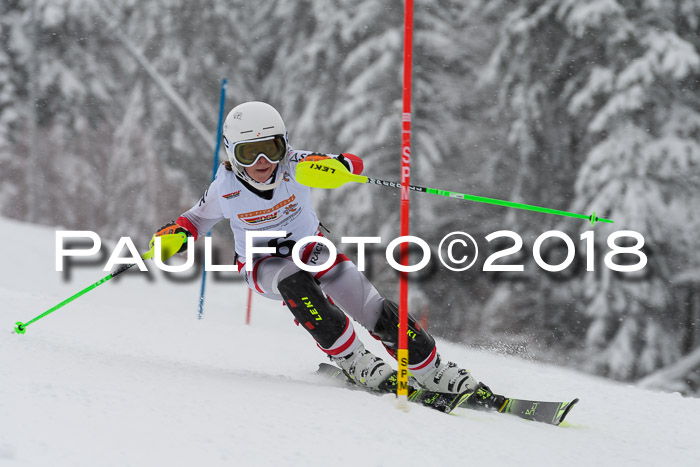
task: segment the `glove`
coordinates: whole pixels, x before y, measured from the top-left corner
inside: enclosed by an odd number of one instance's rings
[[[333,158],[325,154],[317,153],[311,153],[301,160],[304,161],[314,162],[324,160],[331,159]],[[351,171],[351,167],[349,163],[341,153],[336,159],[342,163],[348,171]]]
[[[343,154],[340,154],[336,159],[342,163],[344,163],[343,164],[349,172],[351,172],[351,168],[350,164],[346,159]]]
[[[342,153],[338,158],[352,173],[358,175],[362,173],[364,168],[364,164],[362,159],[354,154],[348,153]]]
[[[150,248],[153,248],[155,241],[155,237],[170,234],[175,234],[183,232],[189,237],[193,235],[191,232],[182,226],[173,221],[169,222],[171,223],[166,224],[159,229],[154,235],[149,245]],[[187,248],[187,242],[183,242],[183,244],[177,252],[178,253],[184,252]]]

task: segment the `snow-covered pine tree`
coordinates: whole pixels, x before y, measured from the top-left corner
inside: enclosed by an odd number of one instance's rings
[[[413,120],[413,155],[412,180],[414,184],[500,198],[506,197],[513,177],[501,162],[504,157],[498,119],[490,110],[493,105],[493,86],[481,85],[479,72],[487,61],[498,31],[486,22],[477,2],[445,2],[417,2],[415,18]],[[422,289],[429,304],[429,324],[431,330],[447,337],[473,343],[481,339],[482,305],[493,289],[493,281],[480,271],[478,263],[466,272],[454,272],[442,267],[437,258],[433,258],[436,268],[413,287]],[[481,204],[436,197],[416,195],[412,197],[412,231],[436,247],[446,234],[456,231],[466,231],[478,239],[503,227],[504,210]]]
[[[672,363],[682,354],[691,350],[681,346],[689,330],[672,280],[678,273],[698,266],[700,241],[694,233],[700,225],[700,215],[695,205],[700,198],[700,40],[697,34],[700,12],[698,3],[681,1],[660,4],[640,10],[624,7],[614,13],[622,30],[617,40],[601,41],[601,57],[590,71],[583,87],[571,96],[570,111],[587,118],[590,148],[576,184],[576,206],[600,206],[616,220],[615,230],[625,228],[643,233],[651,254],[651,277],[645,281],[623,281],[618,275],[604,274],[595,286],[609,298],[602,302],[590,293],[586,312],[593,320],[586,336],[596,372],[624,378],[639,377]],[[588,26],[580,20],[584,13],[572,8],[570,22],[583,34]],[[612,225],[600,233],[612,231]]]
[[[114,232],[146,238],[148,232],[164,222],[164,210],[186,209],[209,181],[215,138],[220,79],[229,73],[229,96],[245,97],[252,62],[246,54],[243,2],[212,1],[194,8],[190,3],[116,1],[108,6],[82,0],[54,2],[28,0],[3,4],[3,45],[1,63],[11,65],[11,76],[3,86],[3,117],[8,123],[2,140],[13,144],[0,156],[9,161],[2,173],[4,190],[14,198],[3,198],[3,212],[23,218],[32,206],[33,221],[75,228],[89,228],[102,233]],[[110,29],[109,20],[116,20],[122,31],[188,102],[192,112],[211,129],[211,144],[203,144],[154,82],[141,69]],[[32,119],[27,97],[35,82],[39,120],[36,138],[32,141],[37,155],[30,158],[29,125]],[[38,72],[32,73],[33,30],[36,30]],[[34,193],[25,189],[29,178],[40,181],[40,192]],[[36,4],[36,27],[31,13]]]
[[[124,205],[111,205],[112,217],[120,225],[112,226],[123,232],[125,228],[132,235],[139,234],[145,241],[152,230],[192,205],[210,181],[213,153],[212,148],[215,144],[219,89],[222,77],[228,78],[226,111],[249,94],[250,72],[253,62],[247,53],[250,39],[242,27],[246,15],[245,2],[227,2],[213,0],[195,5],[190,2],[126,2],[102,9],[97,17],[101,24],[110,24],[110,19],[120,25],[120,30],[185,102],[189,112],[209,130],[209,140],[204,140],[163,93],[162,87],[147,74],[119,41],[114,41],[110,51],[119,68],[116,73],[125,81],[111,149],[115,156],[111,179],[113,188],[124,192]],[[141,208],[133,220],[130,213],[135,205]],[[115,38],[114,32],[105,27],[108,36]],[[134,168],[144,168],[137,173]]]
[[[490,68],[491,79],[501,83],[501,108],[507,119],[512,150],[519,154],[524,190],[536,200],[570,200],[571,211],[592,212],[614,219],[616,224],[596,227],[597,249],[607,251],[605,239],[613,230],[634,230],[643,234],[653,256],[648,267],[652,274],[635,281],[625,280],[598,262],[598,274],[586,273],[582,282],[570,284],[570,291],[547,302],[548,279],[541,275],[536,288],[540,293],[535,320],[544,331],[558,335],[568,328],[582,328],[582,346],[590,368],[599,373],[626,379],[641,376],[676,359],[680,353],[678,341],[685,334],[669,284],[674,272],[698,263],[697,239],[688,234],[698,227],[698,216],[692,200],[698,200],[699,132],[698,72],[700,68],[697,29],[700,7],[689,1],[646,3],[606,1],[580,2],[547,0],[522,2],[510,6],[502,27],[503,36],[494,52]],[[583,229],[561,222],[559,226],[577,235]],[[551,311],[569,305],[570,313]]]
[[[28,152],[28,134],[20,135],[18,128],[28,128],[23,124],[31,119],[28,108],[21,109],[17,104],[20,99],[20,89],[22,82],[26,82],[26,76],[16,73],[18,60],[18,45],[16,41],[22,39],[16,30],[22,22],[22,12],[8,2],[3,2],[0,6],[0,61],[0,107],[0,182],[0,200],[19,200],[22,192],[25,188],[25,169],[26,161],[17,155],[23,151]],[[6,202],[0,203],[0,213],[13,217],[20,217],[24,214],[18,202]]]

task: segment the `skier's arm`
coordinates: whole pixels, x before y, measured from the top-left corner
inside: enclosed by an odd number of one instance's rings
[[[167,234],[183,232],[192,237],[196,240],[202,232],[206,233],[217,223],[224,217],[217,199],[218,189],[216,179],[206,191],[198,203],[175,220],[163,226],[156,232],[155,236]],[[181,252],[186,248],[184,244]]]
[[[176,224],[184,228],[191,233],[196,241],[200,234],[207,232],[224,217],[218,198],[218,185],[217,180],[214,180],[204,194],[197,204],[184,213],[176,220]]]

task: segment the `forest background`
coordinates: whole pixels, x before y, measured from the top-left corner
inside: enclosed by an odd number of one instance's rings
[[[648,384],[693,395],[700,394],[700,76],[700,0],[573,0],[415,1],[412,177],[415,184],[607,217],[616,223],[591,226],[586,222],[419,194],[412,195],[411,232],[435,246],[449,231],[468,231],[483,249],[476,266],[458,274],[438,265],[411,282],[411,312],[424,320],[433,332],[450,340],[570,366],[611,378]],[[128,235],[145,245],[154,230],[196,203],[211,179],[221,78],[228,78],[226,110],[243,101],[263,100],[276,107],[285,119],[294,148],[360,154],[370,177],[399,180],[402,68],[403,2],[392,0],[207,1],[169,0],[4,0],[0,6],[0,213],[6,217],[73,230],[92,230],[109,240]],[[398,192],[388,188],[354,185],[314,194],[318,215],[334,236],[381,236],[385,243],[398,236]],[[631,229],[644,235],[648,265],[638,273],[616,273],[603,265],[609,233]],[[533,262],[534,239],[551,228],[568,233],[576,245],[576,264],[557,274],[544,271]],[[481,270],[486,256],[513,243],[490,244],[484,237],[498,230],[512,230],[524,239],[523,249],[498,263],[525,264],[523,273],[488,273]],[[369,274],[382,293],[397,298],[397,276],[379,255],[372,255]],[[190,118],[185,118],[135,56],[139,55],[184,100]],[[586,247],[579,235],[589,230],[595,231],[595,272],[585,271]],[[564,256],[563,244],[549,239],[548,261],[556,265]],[[233,244],[223,222],[213,233],[220,244]],[[193,122],[200,122],[211,135],[207,142]]]

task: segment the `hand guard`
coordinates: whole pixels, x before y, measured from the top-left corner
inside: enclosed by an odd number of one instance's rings
[[[160,228],[158,230],[154,235],[149,245],[150,249],[154,247],[155,237],[170,234],[174,234],[184,232],[188,237],[193,236],[191,232],[182,226],[173,221],[169,222],[171,223],[166,224]],[[180,249],[176,252],[179,253],[184,252],[187,248],[187,242],[184,242]]]
[[[317,153],[311,153],[301,160],[303,161],[314,162],[323,160],[332,159],[333,158],[325,154]],[[351,171],[351,167],[349,163],[342,154],[335,158],[344,165],[348,171]]]

